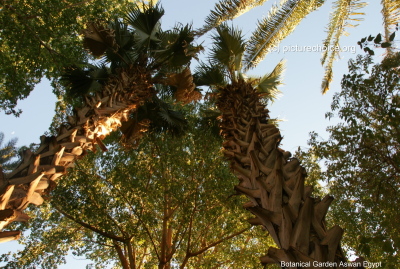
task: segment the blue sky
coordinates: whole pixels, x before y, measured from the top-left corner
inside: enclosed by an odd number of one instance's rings
[[[321,51],[303,51],[308,48],[312,50],[318,49],[325,37],[325,30],[331,8],[332,1],[328,1],[319,10],[309,15],[292,34],[279,45],[279,52],[270,53],[258,67],[248,72],[248,74],[260,76],[271,71],[281,59],[286,59],[286,70],[284,78],[284,85],[280,88],[283,96],[269,107],[271,117],[286,120],[280,124],[281,133],[284,137],[281,148],[294,152],[299,146],[306,147],[309,132],[316,131],[324,138],[328,138],[325,130],[328,125],[334,125],[336,121],[327,121],[324,116],[329,110],[333,94],[340,90],[340,82],[342,75],[347,72],[347,61],[359,54],[365,54],[357,45],[357,41],[370,34],[374,35],[383,31],[380,9],[380,1],[373,1],[362,11],[366,13],[365,21],[360,22],[360,26],[349,30],[350,36],[342,37],[342,47],[350,52],[342,53],[340,60],[336,61],[334,67],[334,80],[328,93],[322,96],[320,87],[324,71],[320,63]],[[39,84],[28,98],[19,102],[18,107],[24,111],[19,118],[0,114],[0,131],[4,132],[6,141],[14,137],[18,137],[20,146],[39,142],[39,137],[49,128],[54,112],[55,98],[48,83],[44,81]],[[217,1],[175,0],[165,0],[161,2],[167,14],[163,18],[163,28],[167,29],[173,26],[176,22],[187,23],[192,22],[195,28],[202,26],[204,19]],[[234,20],[233,24],[242,29],[245,34],[250,35],[258,19],[266,16],[267,12],[274,1],[269,1],[263,6],[255,9]],[[0,244],[0,254],[17,247],[17,242]],[[67,265],[60,267],[65,269],[73,266],[80,268],[84,267],[70,258]],[[375,51],[379,54],[384,51]]]

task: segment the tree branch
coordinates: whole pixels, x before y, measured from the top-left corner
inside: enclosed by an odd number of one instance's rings
[[[52,205],[55,209],[66,217],[73,221],[90,230],[103,236],[120,242],[124,242],[126,241],[125,238],[114,235],[103,231],[93,226],[78,219],[67,213],[60,208],[56,205],[52,204]]]

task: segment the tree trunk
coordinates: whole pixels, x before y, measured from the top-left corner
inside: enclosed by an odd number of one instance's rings
[[[224,145],[224,154],[229,159],[231,167],[237,175],[240,182],[235,188],[237,192],[246,195],[250,200],[243,206],[256,216],[248,221],[254,225],[263,225],[279,248],[270,247],[266,255],[260,258],[263,264],[275,263],[280,264],[282,268],[316,268],[329,267],[333,268],[346,267],[346,258],[341,249],[340,242],[344,230],[337,225],[327,230],[325,218],[329,206],[333,199],[330,195],[322,199],[312,197],[312,187],[304,185],[306,176],[306,172],[297,159],[291,158],[291,154],[278,147],[282,138],[278,129],[275,125],[268,123],[268,111],[262,103],[260,94],[249,84],[242,81],[220,90],[217,104],[222,114],[221,133],[225,140]]]
[[[95,151],[97,145],[103,150],[107,150],[102,141],[111,132],[121,126],[122,122],[127,121],[130,113],[156,93],[150,82],[150,77],[144,68],[138,67],[132,67],[123,70],[117,75],[111,78],[101,91],[92,96],[86,96],[84,106],[75,110],[74,115],[68,116],[68,121],[60,127],[58,136],[41,136],[41,143],[35,154],[28,149],[23,153],[20,165],[9,174],[4,174],[0,170],[0,231],[14,221],[26,221],[30,217],[22,211],[30,204],[40,205],[43,201],[42,195],[47,195],[56,185],[56,180],[67,172],[67,168],[73,166],[75,161],[85,155],[88,150]],[[0,242],[18,239],[20,235],[20,231],[0,232]]]

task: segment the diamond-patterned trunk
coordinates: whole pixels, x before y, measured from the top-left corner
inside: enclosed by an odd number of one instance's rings
[[[338,226],[334,226],[328,230],[325,223],[325,215],[333,199],[330,195],[322,199],[312,197],[312,187],[305,185],[306,172],[296,158],[290,158],[291,154],[278,147],[282,138],[278,129],[274,124],[268,123],[268,111],[261,102],[261,96],[250,84],[242,81],[219,90],[217,105],[222,114],[221,133],[225,140],[224,145],[224,153],[229,160],[231,167],[237,175],[240,182],[235,188],[238,192],[247,196],[250,200],[243,206],[256,216],[248,222],[254,225],[263,225],[279,248],[270,247],[266,256],[260,258],[262,263],[278,263],[284,268],[318,268],[326,267],[337,268],[342,263],[346,261],[340,246],[340,241],[344,231]]]
[[[22,211],[30,204],[40,205],[44,202],[42,196],[48,194],[56,185],[56,180],[67,172],[67,168],[72,166],[76,160],[82,157],[88,150],[95,151],[97,144],[102,150],[106,150],[102,140],[111,132],[120,127],[122,122],[127,121],[129,114],[140,106],[148,99],[156,93],[150,82],[150,77],[144,68],[138,67],[131,67],[120,71],[118,75],[111,78],[103,89],[94,96],[85,96],[85,103],[82,108],[76,109],[74,115],[68,116],[68,122],[60,127],[58,136],[42,136],[40,145],[36,153],[27,150],[23,153],[22,160],[19,166],[9,174],[4,174],[0,170],[0,231],[10,223],[16,221],[26,221],[30,217]],[[5,231],[0,233],[0,243],[20,238],[21,231]],[[139,133],[144,130],[135,130]]]

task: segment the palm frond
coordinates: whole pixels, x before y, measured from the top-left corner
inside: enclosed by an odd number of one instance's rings
[[[332,82],[333,73],[332,68],[332,64],[328,64],[327,68],[326,66],[324,77],[323,80],[321,84],[321,89],[323,94],[325,94],[328,90],[329,92],[329,87],[331,82]],[[331,57],[332,61],[335,58]]]
[[[197,89],[193,81],[193,77],[189,68],[185,68],[182,72],[169,74],[166,80],[166,84],[175,88],[174,93],[173,92],[174,97],[178,102],[182,102],[183,104],[187,104],[193,101],[197,101],[201,99],[202,95]]]
[[[137,57],[137,53],[135,53],[134,46],[135,42],[134,41],[134,36],[132,32],[128,29],[128,25],[124,23],[117,19],[113,20],[115,21],[110,22],[108,27],[114,32],[115,41],[118,46],[118,50],[116,51],[108,49],[105,54],[105,56],[103,59],[103,63],[110,63],[112,71],[116,68],[122,67],[131,64],[136,61]]]
[[[66,68],[60,80],[66,84],[66,97],[72,100],[83,96],[91,92],[94,92],[101,89],[102,86],[109,76],[109,70],[104,66],[100,66],[90,65],[82,68],[75,65]]]
[[[202,35],[206,33],[212,29],[217,27],[228,20],[232,20],[236,18],[250,10],[255,7],[263,5],[267,0],[221,0],[215,4],[214,10],[211,10],[211,14],[206,17],[204,26],[195,32],[198,35]]]
[[[123,135],[123,141],[127,146],[129,142],[133,146],[137,146],[139,141],[145,132],[154,132],[159,133],[166,132],[172,135],[177,136],[184,134],[188,127],[188,123],[183,112],[173,108],[169,103],[155,96],[154,96],[152,100],[148,101],[137,110],[130,115],[130,119],[122,124],[120,128]]]
[[[385,31],[385,39],[388,40],[390,35],[393,30],[393,28],[396,24],[400,22],[400,1],[396,0],[381,0],[382,8],[381,12],[383,16],[383,19]]]
[[[135,35],[135,40],[137,45],[138,45],[137,49],[148,49],[153,47],[161,41],[159,36],[161,29],[161,24],[160,20],[164,13],[164,9],[158,4],[155,5],[152,4],[140,7],[137,5],[130,9],[125,19],[126,23],[130,25],[134,29]]]
[[[268,73],[261,78],[256,86],[259,92],[262,93],[264,98],[268,100],[272,101],[276,100],[279,94],[281,93],[277,86],[279,86],[283,84],[283,73],[285,69],[285,61],[281,60],[275,67],[272,72]]]
[[[162,42],[161,47],[164,49],[156,51],[155,57],[157,64],[167,64],[169,68],[179,68],[183,66],[188,65],[192,58],[195,58],[197,55],[203,48],[202,46],[195,46],[191,44],[194,40],[194,34],[191,25],[188,24],[184,26],[182,25],[177,25],[171,30],[163,32],[160,36]]]
[[[103,55],[107,49],[111,49],[115,51],[119,50],[116,42],[114,32],[110,29],[106,27],[100,22],[88,22],[86,28],[82,32],[84,36],[84,47],[90,51],[95,57],[99,57]]]
[[[238,74],[236,73],[240,72],[242,65],[242,60],[245,49],[245,42],[241,30],[233,27],[228,27],[225,23],[216,28],[217,33],[212,36],[213,41],[213,46],[211,49],[211,54],[210,59],[211,63],[217,65],[224,66],[228,72],[231,80],[236,80]]]
[[[257,28],[252,34],[249,40],[244,61],[245,70],[255,67],[267,54],[270,50],[276,46],[293,31],[298,24],[310,13],[319,7],[325,2],[322,0],[282,0],[279,7],[273,6],[267,17],[259,21]]]
[[[198,86],[208,86],[216,88],[225,86],[227,83],[224,72],[222,71],[225,69],[218,65],[214,65],[210,63],[208,64],[202,62],[201,61],[197,67],[196,67],[194,75],[193,74],[195,84]]]
[[[360,15],[364,15],[364,13],[356,12],[359,9],[365,7],[368,3],[358,0],[338,0],[333,3],[333,11],[330,16],[330,20],[328,25],[327,36],[323,43],[324,48],[326,48],[323,53],[321,60],[322,65],[326,65],[325,66],[326,71],[322,85],[322,92],[325,93],[329,90],[329,85],[332,79],[332,68],[333,62],[339,52],[337,49],[329,49],[332,48],[337,48],[339,45],[340,37],[347,34],[345,30],[346,27],[355,27],[356,25],[351,24],[350,21],[361,21],[363,18],[355,18],[352,16]]]
[[[157,97],[154,97],[151,102],[147,102],[145,106],[138,110],[138,119],[146,118],[150,120],[150,131],[162,132],[165,131],[172,133],[170,134],[178,135],[182,134],[186,130],[188,122],[182,112],[172,108],[172,106],[167,102]]]

